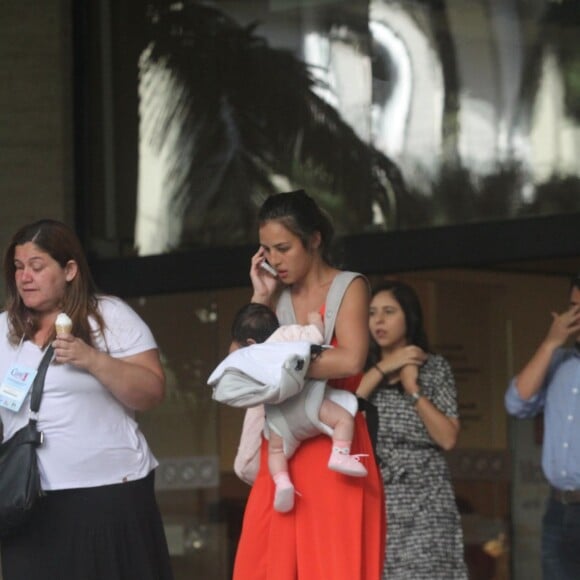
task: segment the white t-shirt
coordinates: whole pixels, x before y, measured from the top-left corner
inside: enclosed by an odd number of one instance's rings
[[[52,490],[102,486],[143,478],[158,464],[134,418],[134,413],[120,402],[92,375],[71,365],[52,362],[47,371],[43,395],[39,412],[38,429],[44,433],[44,444],[37,449],[43,490]],[[117,358],[126,357],[157,348],[154,338],[146,324],[128,305],[118,298],[106,296],[99,299],[99,308],[105,323],[104,339],[100,336],[96,347]],[[30,340],[14,347],[8,341],[7,313],[1,313],[0,318],[0,379],[4,378],[10,367],[16,363],[37,369],[44,352]],[[28,421],[30,399],[28,394],[18,414],[0,407],[0,417],[4,426],[4,439],[8,438]]]

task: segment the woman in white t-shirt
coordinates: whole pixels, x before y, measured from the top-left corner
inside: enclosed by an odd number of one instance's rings
[[[147,411],[163,400],[165,383],[156,343],[148,327],[129,306],[119,299],[97,294],[80,241],[70,228],[54,220],[42,220],[21,228],[14,236],[6,252],[4,266],[6,297],[5,311],[0,316],[0,375],[3,380],[14,369],[36,369],[47,346],[53,344],[55,356],[47,371],[38,424],[45,441],[37,451],[44,494],[33,512],[32,520],[1,541],[3,580],[170,580],[172,576],[162,523],[154,493],[153,471],[157,464],[134,417],[134,411]],[[5,440],[28,421],[29,392],[17,411],[0,405]],[[55,320],[62,311],[72,319],[72,331],[56,334]]]

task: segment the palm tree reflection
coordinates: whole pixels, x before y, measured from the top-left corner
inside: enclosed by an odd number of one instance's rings
[[[139,175],[136,244],[141,255],[160,253],[186,246],[205,244],[230,244],[247,242],[254,234],[255,207],[267,194],[299,184],[331,206],[340,231],[359,231],[373,222],[373,211],[379,210],[385,227],[389,227],[396,218],[395,198],[405,189],[399,169],[390,159],[362,141],[333,108],[315,93],[316,82],[307,66],[289,51],[273,48],[255,32],[256,24],[242,26],[216,8],[194,2],[170,6],[164,2],[151,2],[148,9],[151,42],[142,54],[139,65],[140,120]]]

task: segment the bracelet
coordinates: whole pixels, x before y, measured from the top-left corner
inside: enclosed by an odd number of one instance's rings
[[[383,372],[383,371],[378,365],[378,363],[377,362],[374,366],[375,369],[381,374],[383,378],[386,378],[387,374],[388,373]]]

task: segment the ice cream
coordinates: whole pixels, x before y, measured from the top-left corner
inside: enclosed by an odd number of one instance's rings
[[[64,313],[60,313],[57,317],[55,323],[56,331],[57,335],[60,334],[69,334],[72,329],[72,321],[68,315]]]

